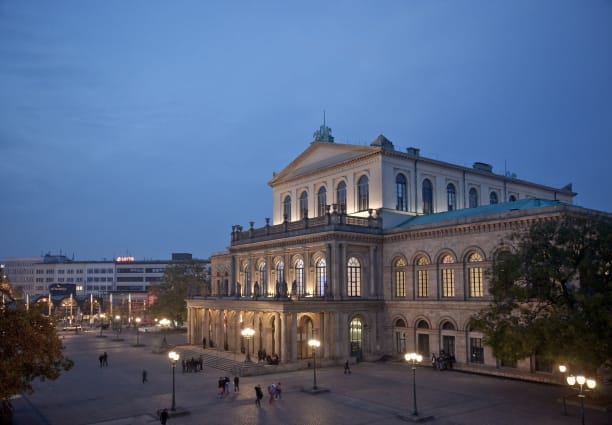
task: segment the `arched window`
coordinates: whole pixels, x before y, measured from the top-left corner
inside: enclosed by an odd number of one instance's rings
[[[406,327],[406,323],[401,319],[397,319],[394,324],[395,332],[395,353],[406,353],[406,334],[407,330]]]
[[[396,210],[403,211],[407,211],[407,186],[406,177],[402,174],[398,174],[396,178]]]
[[[300,296],[304,295],[304,262],[301,258],[295,262],[295,277],[297,294],[291,294]]]
[[[511,202],[515,202],[517,200],[516,196],[512,195],[510,195],[509,200]]]
[[[261,263],[258,271],[259,273],[260,291],[261,296],[268,296],[267,280],[266,263]]]
[[[363,339],[363,321],[359,318],[353,318],[350,323],[349,333],[350,345],[350,349],[351,355],[356,355],[360,353],[362,349]]]
[[[277,282],[281,283],[285,282],[285,269],[284,271],[285,266],[283,261],[279,261],[276,266],[276,274]]]
[[[316,263],[315,290],[315,296],[325,296],[326,287],[327,283],[326,278],[326,261],[322,258]]]
[[[358,210],[360,211],[369,210],[369,181],[367,176],[364,175],[359,178],[358,183]]]
[[[419,320],[416,327],[419,329],[429,329],[429,324],[424,320]]]
[[[395,270],[394,269],[395,285],[395,297],[406,297],[406,284],[405,286],[406,274],[405,269],[406,263],[403,258],[398,258],[394,264]]]
[[[490,203],[491,205],[498,204],[498,196],[496,192],[494,191],[493,190],[490,194]]]
[[[300,219],[302,219],[308,216],[308,195],[306,191],[303,191],[300,196]]]
[[[431,181],[428,179],[424,179],[422,185],[422,192],[423,210],[423,214],[429,214],[433,213],[433,189]]]
[[[346,183],[342,180],[337,186],[336,194],[338,210],[340,212],[345,212],[346,210]]]
[[[283,217],[284,221],[291,221],[291,198],[288,194],[284,199],[283,204]]]
[[[482,266],[478,263],[482,262],[483,260],[480,254],[475,252],[468,256],[468,273],[469,289],[470,297],[484,297],[483,280],[483,270]]]
[[[454,269],[450,266],[455,263],[454,258],[449,255],[444,255],[441,261],[442,265],[441,270],[442,296],[445,297],[455,297],[455,288]]]
[[[456,203],[456,189],[454,185],[455,184],[449,183],[447,186],[447,207],[448,211],[452,211],[456,209],[457,208]]]
[[[478,193],[476,189],[475,188],[471,188],[469,191],[469,208],[473,208],[478,207]]]
[[[428,274],[427,267],[429,263],[428,259],[424,256],[420,256],[416,262],[417,284],[417,296],[421,298],[428,297]]]
[[[359,261],[356,257],[352,257],[348,259],[347,268],[347,295],[350,297],[361,297],[361,266]]]
[[[318,216],[324,216],[326,212],[326,189],[325,187],[321,187],[318,192],[317,199],[317,210]]]
[[[251,273],[250,266],[251,265],[247,264],[244,269],[245,281],[244,295],[247,296],[251,295]]]

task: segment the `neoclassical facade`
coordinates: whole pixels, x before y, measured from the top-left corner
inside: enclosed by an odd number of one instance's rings
[[[188,299],[188,334],[191,344],[206,343],[216,349],[238,352],[277,354],[280,363],[298,363],[313,357],[308,342],[312,337],[322,342],[316,356],[329,363],[342,363],[348,359],[373,360],[384,356],[399,357],[408,351],[417,351],[427,358],[442,351],[454,355],[458,367],[484,369],[506,367],[529,373],[550,369],[535,356],[512,365],[502,365],[483,342],[483,334],[470,327],[470,317],[490,302],[486,271],[498,253],[508,249],[507,236],[540,220],[546,220],[565,214],[585,214],[589,211],[571,205],[575,194],[570,187],[554,188],[494,173],[491,166],[478,162],[469,168],[422,157],[418,149],[410,148],[405,152],[397,151],[389,140],[380,135],[369,147],[335,143],[329,129],[323,125],[308,148],[269,182],[273,192],[273,212],[262,227],[233,225],[229,250],[211,256],[212,297]],[[240,333],[246,326],[256,330],[252,340],[245,340]]]

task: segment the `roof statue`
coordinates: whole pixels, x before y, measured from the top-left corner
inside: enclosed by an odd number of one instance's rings
[[[334,142],[334,138],[331,134],[331,128],[327,127],[325,121],[325,111],[324,113],[324,118],[323,123],[320,127],[319,130],[315,131],[313,135],[314,139],[314,142],[323,142],[332,143]]]

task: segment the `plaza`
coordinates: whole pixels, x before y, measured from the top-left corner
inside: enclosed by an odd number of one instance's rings
[[[187,414],[169,417],[169,425],[223,424],[401,424],[413,414],[412,370],[408,364],[396,361],[384,362],[364,362],[352,365],[351,375],[344,375],[342,366],[317,368],[317,385],[329,391],[315,394],[309,392],[313,385],[313,369],[303,369],[292,372],[240,377],[240,392],[234,392],[231,383],[229,396],[218,398],[217,383],[220,376],[234,377],[230,372],[205,364],[201,372],[183,373],[179,359],[175,372],[177,411]],[[119,341],[112,332],[101,338],[97,331],[80,333],[60,332],[66,346],[66,353],[76,364],[56,381],[35,382],[35,394],[14,399],[16,425],[116,425],[160,423],[155,414],[159,409],[170,408],[172,399],[172,366],[166,353],[154,353],[164,337],[159,333],[141,333],[139,340],[144,346],[135,347],[136,337],[134,331],[124,330]],[[580,407],[568,403],[566,416],[560,399],[569,393],[566,387],[533,383],[452,371],[435,371],[425,365],[416,369],[418,411],[421,417],[433,416],[428,423],[447,425],[504,424],[580,424]],[[181,356],[189,358],[205,352],[208,358],[212,351],[186,344],[186,334],[168,333],[167,340]],[[267,386],[278,382],[282,382],[282,399],[269,403],[266,393],[260,409],[255,406],[255,385]],[[612,412],[586,406],[585,422],[590,425],[612,424]],[[108,353],[108,367],[100,367],[98,357],[104,352]],[[148,382],[142,383],[142,370],[147,370]],[[217,366],[224,367],[221,359]]]

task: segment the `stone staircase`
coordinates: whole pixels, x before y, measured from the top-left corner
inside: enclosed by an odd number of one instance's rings
[[[251,362],[247,364],[244,360],[244,355],[215,350],[216,349],[205,349],[192,345],[179,345],[172,348],[178,352],[182,359],[198,359],[201,357],[204,366],[221,370],[235,376],[247,376],[260,375],[279,372],[279,368],[274,366],[268,366]]]

